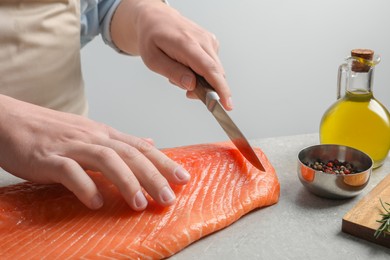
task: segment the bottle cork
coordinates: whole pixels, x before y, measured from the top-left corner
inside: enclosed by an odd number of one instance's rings
[[[373,51],[369,49],[353,49],[351,52],[351,56],[354,57],[364,58],[363,62],[357,61],[359,60],[354,60],[352,63],[352,71],[359,72],[367,72],[369,71],[371,67],[369,64],[370,63],[365,63],[364,60],[371,61],[372,61],[374,55],[374,51]]]

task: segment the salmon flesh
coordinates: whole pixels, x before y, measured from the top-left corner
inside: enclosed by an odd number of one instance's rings
[[[100,173],[88,172],[96,183],[104,198],[104,206],[98,210],[90,210],[85,206],[69,191],[61,185],[57,184],[46,185],[27,182],[0,188],[0,259],[94,259],[98,258],[127,259],[161,259],[172,255],[194,242],[231,224],[247,213],[255,209],[278,203],[280,187],[275,170],[261,150],[257,147],[255,150],[266,171],[261,171],[252,166],[231,143],[215,143],[165,149],[164,153],[187,169],[191,175],[191,179],[187,185],[172,187],[177,196],[176,204],[165,208],[158,205],[148,196],[149,204],[145,211],[135,213],[125,202],[115,186],[106,180]]]

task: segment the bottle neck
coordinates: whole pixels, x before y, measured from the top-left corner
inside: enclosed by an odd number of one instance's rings
[[[356,72],[351,70],[350,73],[349,77],[347,77],[346,88],[347,91],[355,94],[360,94],[358,93],[365,94],[372,93],[373,79],[373,75],[374,69],[372,68],[367,72]]]

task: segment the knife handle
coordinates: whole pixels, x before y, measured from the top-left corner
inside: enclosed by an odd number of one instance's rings
[[[196,76],[196,86],[194,90],[195,93],[201,101],[205,104],[208,109],[208,110],[212,112],[216,103],[220,99],[218,95],[215,91],[213,87],[201,76],[194,72]]]

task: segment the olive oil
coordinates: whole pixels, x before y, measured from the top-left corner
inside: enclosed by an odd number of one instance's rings
[[[367,93],[351,92],[347,91],[344,97],[340,99],[326,111],[321,121],[320,130],[320,139],[321,143],[327,143],[347,145],[361,150],[369,155],[374,160],[374,168],[381,166],[387,155],[390,148],[390,115],[386,108],[377,100],[376,100],[371,92]]]
[[[338,99],[332,106],[328,108],[321,120],[320,129],[320,142],[328,144],[339,144],[353,147],[367,153],[372,159],[374,164],[374,168],[381,166],[386,158],[390,148],[390,115],[388,111],[373,95],[372,88],[374,67],[379,63],[380,58],[377,54],[374,60],[374,51],[365,49],[356,49],[351,51],[351,56],[347,58],[347,62],[339,67],[337,95]],[[341,96],[341,89],[345,89],[345,93]]]

